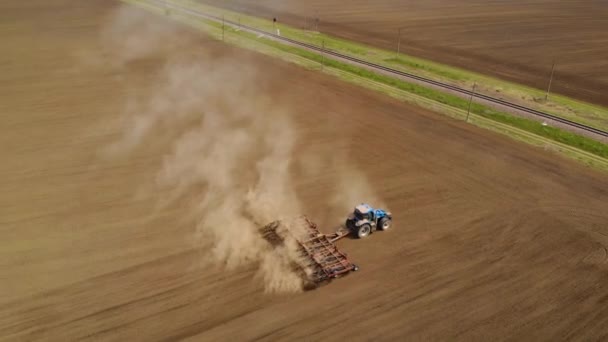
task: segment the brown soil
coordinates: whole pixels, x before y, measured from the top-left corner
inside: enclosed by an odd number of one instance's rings
[[[608,105],[608,43],[608,6],[592,0],[570,1],[553,0],[533,2],[518,0],[514,1],[486,0],[479,1],[449,0],[416,1],[412,0],[342,1],[313,0],[309,1],[291,0],[280,1],[272,0],[200,0],[210,4],[224,6],[235,10],[269,18],[277,15],[280,21],[300,27],[306,27],[307,18],[320,17],[319,31],[393,50],[397,48],[398,29],[402,28],[401,52],[472,70],[543,89],[547,88],[553,59],[556,63],[555,76],[552,91],[595,103]]]
[[[164,53],[126,65],[124,69],[82,63],[82,57],[104,56],[99,44],[100,27],[117,4],[105,1],[2,1],[0,39],[6,47],[0,57],[0,141],[2,161],[0,165],[0,338],[8,340],[155,340],[191,337],[201,340],[293,340],[350,339],[547,340],[604,340],[608,338],[608,177],[552,154],[338,81],[327,76],[221,45],[185,29],[164,44],[174,44]],[[210,54],[264,70],[259,79],[259,96],[270,98],[295,120],[300,139],[296,149],[321,156],[349,159],[364,172],[396,219],[392,231],[375,233],[365,240],[340,240],[340,249],[361,267],[359,271],[314,291],[292,295],[266,295],[251,266],[228,271],[202,263],[206,251],[192,243],[195,229],[183,218],[186,201],[155,211],[155,204],[167,193],[139,193],[142,185],[154,183],[159,165],[171,147],[171,134],[159,134],[129,157],[109,160],[99,156],[98,150],[118,138],[119,131],[107,121],[120,118],[130,94],[151,94],[154,77],[168,58],[195,58]],[[329,232],[346,214],[325,210],[338,168],[329,168],[314,176],[293,176],[306,213]]]

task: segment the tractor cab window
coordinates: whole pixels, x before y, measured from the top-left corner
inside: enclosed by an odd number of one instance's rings
[[[363,213],[361,211],[357,210],[355,210],[355,217],[359,220],[369,220],[370,218],[370,214],[369,212]]]

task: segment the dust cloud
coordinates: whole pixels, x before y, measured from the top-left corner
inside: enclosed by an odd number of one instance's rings
[[[352,167],[352,163],[348,163],[345,159],[338,157],[333,159],[333,167],[337,172],[337,176],[334,183],[334,190],[330,198],[330,204],[336,212],[345,213],[353,210],[353,204],[359,204],[362,199],[373,206],[378,207],[386,208],[386,204],[376,193],[364,173],[356,167]]]
[[[194,54],[176,48],[183,36],[175,27],[135,9],[123,6],[109,21],[100,38],[111,66],[124,68],[146,59],[163,57],[164,67],[151,77],[151,90],[145,94],[133,95],[125,105],[120,138],[104,150],[107,155],[125,155],[155,140],[158,135],[173,133],[169,142],[170,148],[156,172],[155,192],[163,196],[158,200],[164,206],[178,203],[196,228],[194,238],[207,255],[209,261],[231,269],[247,265],[257,265],[257,279],[261,279],[268,292],[297,292],[303,289],[303,276],[294,270],[294,263],[306,272],[306,261],[301,258],[295,238],[304,233],[304,228],[290,219],[303,213],[289,169],[296,162],[294,150],[299,136],[289,108],[282,108],[263,87],[265,78],[253,63],[244,63],[245,58],[228,53],[218,54],[216,49],[206,49],[205,44],[217,44],[210,41],[198,43]],[[370,193],[363,176],[340,165],[334,165],[344,171],[332,203],[348,210],[362,197],[355,190],[361,185]],[[259,233],[260,228],[274,220],[282,220],[290,233],[280,246],[271,246]],[[185,41],[188,48],[195,49],[193,43]]]

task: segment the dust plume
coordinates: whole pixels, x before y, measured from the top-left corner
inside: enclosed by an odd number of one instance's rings
[[[353,167],[352,163],[348,163],[345,159],[338,156],[333,159],[333,167],[337,172],[337,176],[334,183],[334,189],[330,199],[329,204],[333,207],[335,211],[342,213],[352,211],[354,205],[358,205],[362,200],[368,203],[375,207],[381,208],[386,208],[384,201],[379,197],[374,189],[369,182],[367,177],[360,169]]]
[[[154,20],[146,11],[134,9],[127,6],[121,6],[109,16],[100,34],[100,40],[106,56],[103,62],[109,62],[114,67],[123,67],[128,63],[143,58],[152,56],[160,51],[169,51],[178,47],[180,43],[173,38],[179,35],[177,27],[161,20]]]
[[[186,221],[195,224],[197,245],[206,252],[209,261],[232,269],[246,265],[257,265],[257,278],[262,280],[268,292],[291,292],[303,290],[303,278],[295,269],[307,271],[305,261],[301,259],[295,238],[304,232],[304,228],[289,219],[301,214],[301,206],[290,170],[294,161],[294,150],[298,136],[289,108],[283,108],[273,98],[265,82],[272,71],[257,69],[254,63],[243,63],[244,57],[205,48],[205,44],[217,44],[210,40],[197,43],[196,54],[171,49],[177,45],[195,46],[180,41],[181,34],[171,25],[149,24],[149,17],[132,8],[124,7],[110,21],[101,38],[116,68],[123,68],[149,58],[162,58],[165,66],[149,79],[147,91],[132,96],[125,106],[120,138],[104,151],[109,155],[124,155],[166,137],[170,148],[156,172],[156,181],[151,192],[162,194],[158,201],[166,206],[177,204],[185,213]],[[290,233],[280,246],[271,246],[259,233],[260,228],[274,220],[282,220]],[[357,193],[346,197],[338,196],[332,201],[341,204],[354,199]],[[354,180],[359,176],[345,171],[345,182]],[[344,189],[356,190],[353,182],[344,185]],[[355,183],[363,184],[363,177]]]
[[[101,38],[114,67],[121,68],[142,60],[167,56],[164,68],[155,75],[149,90],[140,96],[133,96],[125,106],[123,135],[104,151],[110,155],[127,154],[155,139],[158,133],[173,132],[172,148],[164,158],[157,173],[155,189],[164,195],[164,205],[188,202],[184,209],[196,227],[196,236],[200,247],[205,249],[211,262],[223,264],[229,269],[249,264],[258,264],[258,278],[263,279],[266,290],[276,292],[292,292],[302,290],[302,278],[292,270],[292,263],[299,258],[296,245],[289,241],[277,248],[273,248],[258,234],[258,229],[270,222],[279,219],[286,219],[299,213],[299,201],[289,176],[289,169],[297,133],[287,111],[277,106],[260,87],[258,71],[253,65],[236,60],[230,54],[216,55],[212,52],[199,51],[194,59],[185,54],[171,53],[165,43],[179,44],[179,35],[172,26],[152,25],[148,16],[125,6],[110,21]]]
[[[258,95],[247,90],[257,88],[255,70],[249,70],[249,65],[234,66],[229,60],[223,59],[208,59],[202,64],[169,66],[165,71],[169,80],[182,77],[189,82],[158,82],[167,86],[159,92],[199,107],[201,122],[194,128],[187,129],[175,142],[174,149],[165,159],[158,177],[158,185],[173,192],[172,198],[177,200],[191,193],[193,189],[204,189],[192,209],[197,223],[197,232],[202,245],[210,241],[209,252],[214,261],[224,263],[229,269],[249,263],[259,263],[261,275],[269,291],[293,291],[301,288],[301,279],[290,270],[288,261],[281,257],[291,255],[289,251],[281,253],[268,247],[258,234],[258,229],[271,221],[299,213],[299,203],[289,177],[290,158],[295,140],[295,134],[289,117],[277,108],[257,99]],[[192,107],[170,106],[170,120],[180,120],[183,116],[178,111],[188,112]],[[145,127],[151,127],[168,116],[155,114],[148,117]],[[135,138],[129,137],[126,141],[130,143],[141,138],[138,131],[134,130]],[[223,81],[228,78],[234,81],[228,87]],[[241,95],[235,98],[233,91]],[[184,89],[176,84],[183,84]]]

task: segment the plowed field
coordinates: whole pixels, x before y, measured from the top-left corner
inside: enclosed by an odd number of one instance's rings
[[[605,340],[608,336],[608,177],[556,155],[338,81],[330,77],[230,47],[136,9],[120,9],[119,2],[62,0],[53,2],[35,1],[5,1],[0,4],[0,38],[5,48],[0,58],[0,339],[4,340],[164,340],[190,337],[197,340],[387,340],[423,338],[433,340]],[[233,215],[245,199],[256,205],[250,215],[306,213],[328,233],[341,223],[351,207],[364,200],[385,206],[395,214],[395,227],[362,240],[344,239],[338,243],[361,270],[313,291],[296,293],[264,292],[274,283],[275,268],[260,269],[253,254],[249,217]]]

